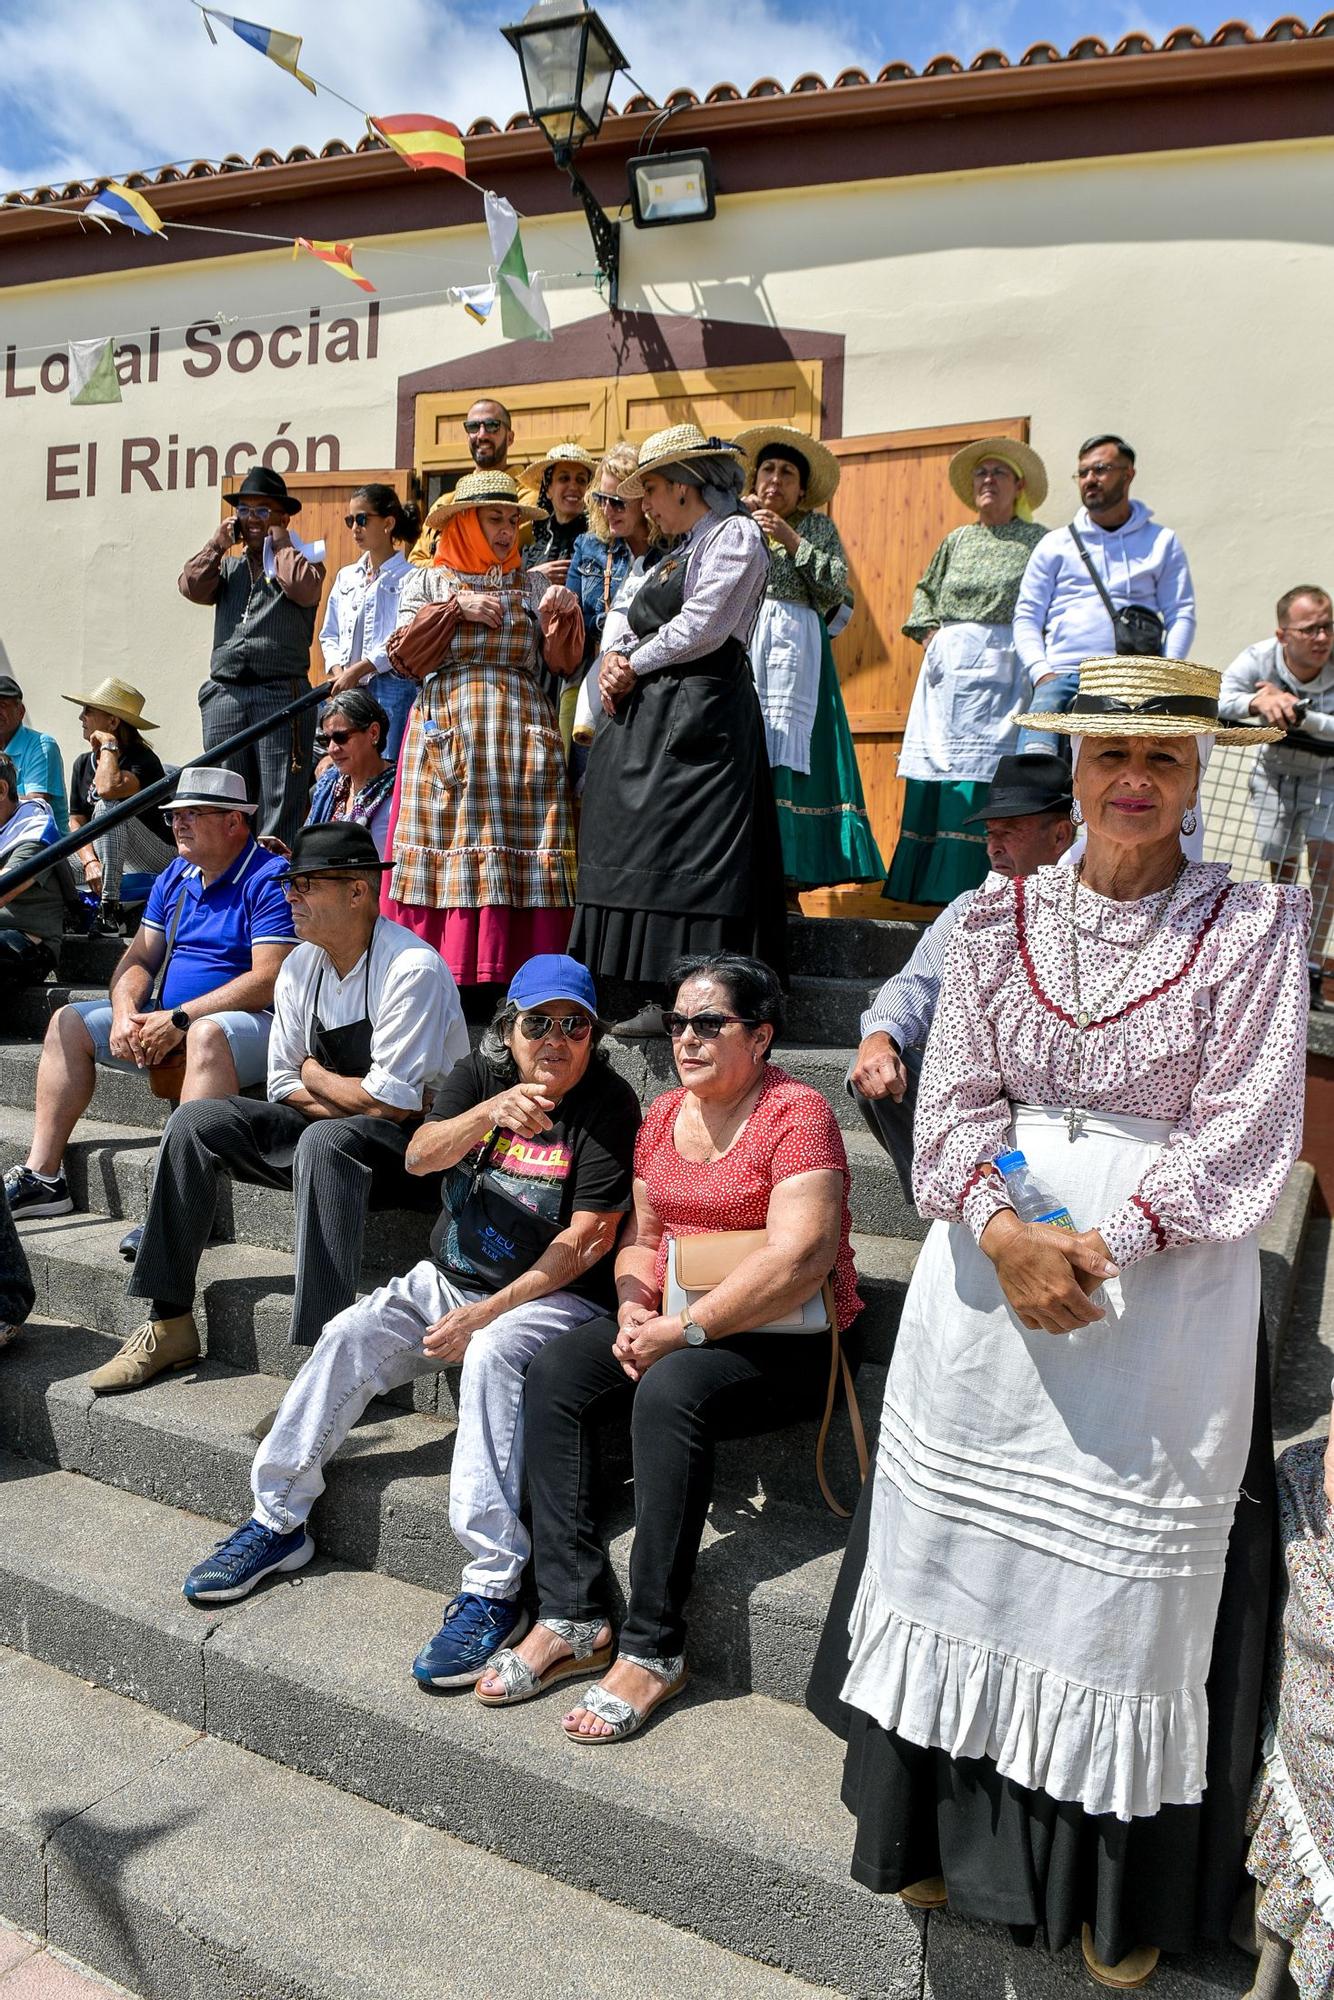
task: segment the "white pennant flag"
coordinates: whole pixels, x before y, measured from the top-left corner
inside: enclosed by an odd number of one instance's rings
[[[485,209],[501,309],[502,330],[507,338],[552,340],[549,314],[539,286],[530,278],[522,246],[516,212],[508,201],[490,192],[485,192]]]
[[[115,337],[100,337],[68,343],[69,381],[69,399],[72,404],[84,405],[122,402],[121,388],[115,365]]]

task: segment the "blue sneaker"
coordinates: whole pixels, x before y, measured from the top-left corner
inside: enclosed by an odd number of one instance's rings
[[[285,1535],[269,1529],[252,1516],[187,1575],[182,1592],[191,1603],[206,1604],[230,1603],[246,1597],[262,1580],[273,1573],[295,1571],[306,1565],[315,1554],[315,1546],[302,1525]]]
[[[419,1685],[437,1688],[472,1687],[486,1670],[494,1653],[507,1643],[521,1639],[528,1627],[528,1615],[516,1601],[494,1599],[462,1592],[446,1605],[442,1627],[415,1658],[412,1671]]]

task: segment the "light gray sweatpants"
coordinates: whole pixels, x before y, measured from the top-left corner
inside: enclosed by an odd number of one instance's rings
[[[455,1307],[476,1302],[483,1294],[461,1290],[429,1258],[332,1319],[290,1387],[252,1465],[256,1518],[283,1534],[304,1522],[325,1485],[323,1468],[373,1397],[441,1367],[421,1349],[425,1330]],[[519,1517],[524,1465],[522,1414],[524,1376],[532,1358],[547,1342],[598,1314],[601,1308],[568,1292],[557,1292],[507,1312],[473,1336],[465,1352],[459,1395],[459,1414],[450,1481],[449,1523],[469,1557],[460,1588],[496,1600],[514,1597],[530,1553],[530,1539]]]

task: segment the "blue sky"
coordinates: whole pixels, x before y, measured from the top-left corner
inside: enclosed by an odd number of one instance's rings
[[[356,115],[329,96],[314,97],[225,30],[212,48],[191,0],[50,0],[38,11],[26,0],[0,0],[0,190],[101,173],[113,175],[173,160],[361,136]],[[1156,0],[908,0],[818,6],[800,0],[607,0],[601,11],[624,48],[635,76],[656,97],[681,84],[701,90],[724,79],[743,89],[765,74],[788,86],[805,69],[831,77],[853,62],[871,72],[893,59],[920,67],[943,50],[967,60],[993,45],[1015,58],[1034,40],[1047,39],[1063,50],[1084,34],[1098,34],[1111,45],[1132,28],[1158,39],[1184,19]],[[314,75],[374,111],[431,110],[464,126],[478,115],[506,116],[523,106],[517,63],[496,29],[522,14],[526,1],[455,0],[272,0],[232,0],[247,16],[305,36],[304,63]],[[1216,5],[1183,17],[1207,35],[1234,14]],[[1262,28],[1272,16],[1243,16]]]

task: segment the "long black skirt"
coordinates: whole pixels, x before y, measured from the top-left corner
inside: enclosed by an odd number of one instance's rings
[[[930,1877],[944,1876],[951,1911],[960,1917],[1007,1924],[1018,1943],[1030,1944],[1042,1928],[1051,1951],[1060,1951],[1089,1924],[1098,1956],[1112,1964],[1140,1945],[1182,1953],[1202,1942],[1224,1942],[1244,1875],[1245,1815],[1256,1761],[1276,1526],[1267,1342],[1260,1324],[1251,1446],[1229,1544],[1207,1687],[1209,1720],[1205,1797],[1199,1806],[1164,1806],[1156,1815],[1125,1821],[1094,1814],[1000,1776],[991,1759],[951,1759],[944,1751],[913,1745],[840,1699],[849,1664],[848,1623],[866,1561],[873,1479],[865,1483],[807,1693],[810,1710],[848,1744],[841,1797],[857,1822],[851,1870],[854,1879],[877,1891],[891,1893]]]

